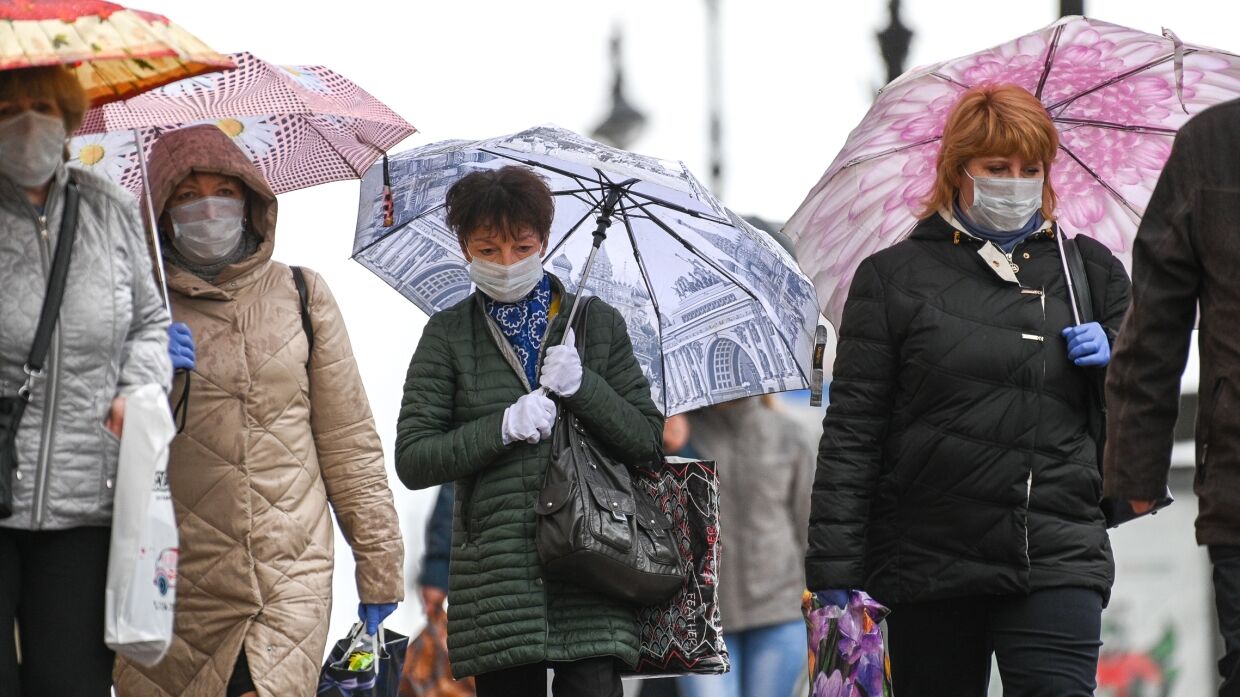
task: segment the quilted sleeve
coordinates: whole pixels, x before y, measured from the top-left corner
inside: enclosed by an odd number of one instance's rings
[[[563,402],[610,454],[630,466],[655,467],[660,456],[664,418],[651,399],[650,387],[635,356],[623,317],[613,308],[595,300],[590,309],[591,324],[587,341],[598,341],[599,315],[609,314],[610,335],[606,364],[601,373],[584,364],[581,387]],[[591,345],[585,349],[589,357]]]
[[[382,447],[374,423],[343,318],[326,283],[317,274],[306,269],[311,319],[314,330],[314,344],[309,367],[311,425],[320,468],[329,499],[343,534],[352,550],[356,565],[355,578],[360,601],[372,604],[398,602],[404,597],[403,571],[404,545],[383,459]]]
[[[806,571],[807,583],[811,591],[864,589],[866,534],[872,497],[879,476],[897,376],[897,351],[888,329],[884,286],[871,258],[865,260],[857,270],[845,304],[830,391],[830,402],[824,421],[812,491]]]
[[[114,204],[121,233],[128,249],[128,262],[132,267],[131,272],[132,284],[131,288],[133,313],[123,347],[118,382],[119,393],[126,394],[146,384],[158,384],[167,392],[170,388],[172,370],[167,348],[167,331],[169,316],[153,273],[151,254],[146,243],[136,205]]]
[[[503,453],[502,424],[505,405],[497,405],[494,412],[463,424],[454,425],[454,404],[456,389],[456,374],[442,313],[432,316],[427,324],[409,365],[397,427],[396,468],[401,481],[410,489],[421,489],[468,477],[486,468]]]

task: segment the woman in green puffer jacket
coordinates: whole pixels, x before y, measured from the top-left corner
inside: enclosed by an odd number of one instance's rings
[[[585,355],[561,343],[573,296],[566,293],[560,280],[542,269],[555,205],[546,184],[529,169],[513,166],[466,175],[447,194],[447,223],[456,232],[478,290],[458,304],[431,317],[410,363],[398,426],[397,469],[402,482],[412,490],[455,481],[448,643],[456,677],[476,676],[478,697],[546,695],[546,669],[555,671],[553,691],[557,697],[621,697],[620,669],[636,662],[639,644],[634,608],[573,584],[543,579],[535,543],[535,501],[552,455],[550,436],[557,409],[569,409],[617,459],[631,465],[648,465],[659,456],[663,419],[650,397],[650,388],[633,353],[625,323],[616,309],[595,300],[587,316]]]

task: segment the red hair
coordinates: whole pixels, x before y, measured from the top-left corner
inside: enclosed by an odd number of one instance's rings
[[[978,157],[1001,156],[1016,156],[1028,162],[1042,162],[1044,174],[1042,215],[1048,220],[1052,220],[1057,198],[1051,185],[1050,170],[1059,146],[1058,134],[1043,104],[1024,88],[1010,84],[977,86],[966,91],[953,108],[945,125],[936,167],[936,181],[919,217],[927,218],[943,209],[950,210],[959,191],[965,166],[968,161]]]

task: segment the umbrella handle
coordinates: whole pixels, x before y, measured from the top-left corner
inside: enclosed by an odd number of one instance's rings
[[[588,280],[598,253],[606,237],[607,230],[612,222],[612,217],[622,195],[627,187],[637,180],[629,180],[623,184],[611,186],[606,197],[601,205],[596,229],[593,235],[593,243],[577,287],[577,300],[572,303],[566,327],[572,327]],[[568,333],[567,328],[561,345],[568,345]]]

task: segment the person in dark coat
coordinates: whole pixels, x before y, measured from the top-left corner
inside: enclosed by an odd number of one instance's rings
[[[922,217],[909,238],[864,260],[856,272],[845,307],[812,497],[806,570],[810,590],[863,590],[893,609],[888,621],[894,693],[903,697],[986,695],[993,652],[1007,695],[1092,696],[1100,643],[1101,615],[1113,581],[1113,560],[1100,502],[1102,487],[1095,439],[1091,435],[1091,388],[1109,359],[1110,343],[1128,305],[1130,286],[1124,267],[1105,247],[1078,235],[1099,322],[1075,326],[1056,242],[1055,203],[1049,172],[1059,144],[1056,131],[1041,102],[1022,88],[1004,84],[965,91],[946,122],[935,183]]]
[[[447,598],[450,559],[452,542],[452,513],[454,498],[453,486],[448,483],[439,488],[425,533],[425,547],[420,571],[417,579],[424,608],[428,615],[441,610]]]
[[[1132,307],[1124,322],[1107,379],[1108,431],[1104,488],[1110,498],[1133,501],[1134,511],[1148,510],[1166,492],[1182,371],[1186,364],[1194,322],[1200,307],[1199,344],[1201,361],[1199,405],[1196,426],[1196,470],[1194,488],[1200,502],[1195,532],[1198,543],[1208,547],[1213,566],[1216,609],[1226,651],[1218,666],[1223,680],[1219,695],[1240,695],[1240,332],[1240,276],[1240,166],[1239,99],[1207,109],[1182,126],[1142,221],[1133,247],[1134,291]]]

